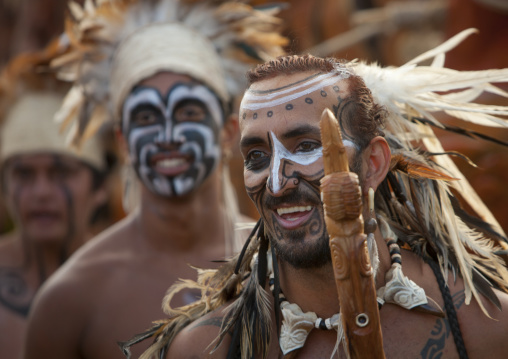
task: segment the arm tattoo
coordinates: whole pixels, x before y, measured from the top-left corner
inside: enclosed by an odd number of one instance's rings
[[[449,322],[447,318],[438,318],[435,323],[434,327],[430,333],[430,337],[420,353],[422,359],[438,359],[442,357],[445,346],[446,340],[450,335],[451,331]],[[454,305],[457,310],[464,304],[465,300],[465,292],[466,291],[462,290],[452,295]]]
[[[0,305],[22,317],[27,318],[28,314],[33,297],[29,290],[26,282],[20,270],[6,270],[0,269]]]

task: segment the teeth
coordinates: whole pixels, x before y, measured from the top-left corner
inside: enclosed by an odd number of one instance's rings
[[[164,159],[157,162],[156,166],[160,168],[170,168],[179,166],[184,164],[185,163],[184,159],[180,158],[174,158],[172,159]]]
[[[302,212],[310,211],[312,208],[312,206],[296,206],[294,207],[282,208],[278,208],[277,211],[278,215],[289,214],[291,213]]]

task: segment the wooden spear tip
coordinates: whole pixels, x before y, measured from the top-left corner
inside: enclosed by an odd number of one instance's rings
[[[321,132],[322,139],[324,143],[329,143],[336,146],[344,147],[343,145],[341,133],[339,125],[337,120],[331,111],[327,107],[323,112],[321,118],[320,124]]]
[[[345,147],[343,143],[339,125],[337,120],[333,114],[329,109],[325,109],[322,114],[320,123],[321,137],[323,149],[323,158],[325,174],[337,172],[344,172],[349,170],[347,155]]]

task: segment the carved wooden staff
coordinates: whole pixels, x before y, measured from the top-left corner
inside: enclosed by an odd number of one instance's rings
[[[373,273],[368,252],[366,237],[363,230],[362,205],[361,191],[357,174],[349,172],[349,168],[346,150],[343,143],[338,122],[330,110],[326,109],[323,113],[320,124],[323,149],[323,158],[325,175],[321,181],[321,191],[325,214],[325,220],[330,239],[330,245],[335,278],[341,310],[346,346],[346,350],[352,359],[379,358],[385,358]]]

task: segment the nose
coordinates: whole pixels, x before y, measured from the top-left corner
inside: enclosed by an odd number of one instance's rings
[[[170,120],[166,120],[164,127],[157,137],[156,141],[154,141],[157,146],[166,149],[175,149],[182,145],[185,141],[185,137],[181,134],[175,133],[173,125]]]
[[[268,177],[266,186],[269,193],[274,197],[281,196],[287,191],[293,189],[298,186],[299,181],[299,177],[295,175],[294,170],[293,172],[292,168],[295,164],[286,159],[275,154],[272,159],[270,167],[270,173]]]
[[[52,195],[52,193],[55,183],[47,175],[43,174],[37,174],[32,184],[32,193],[35,197],[40,199],[42,198],[46,198]]]

